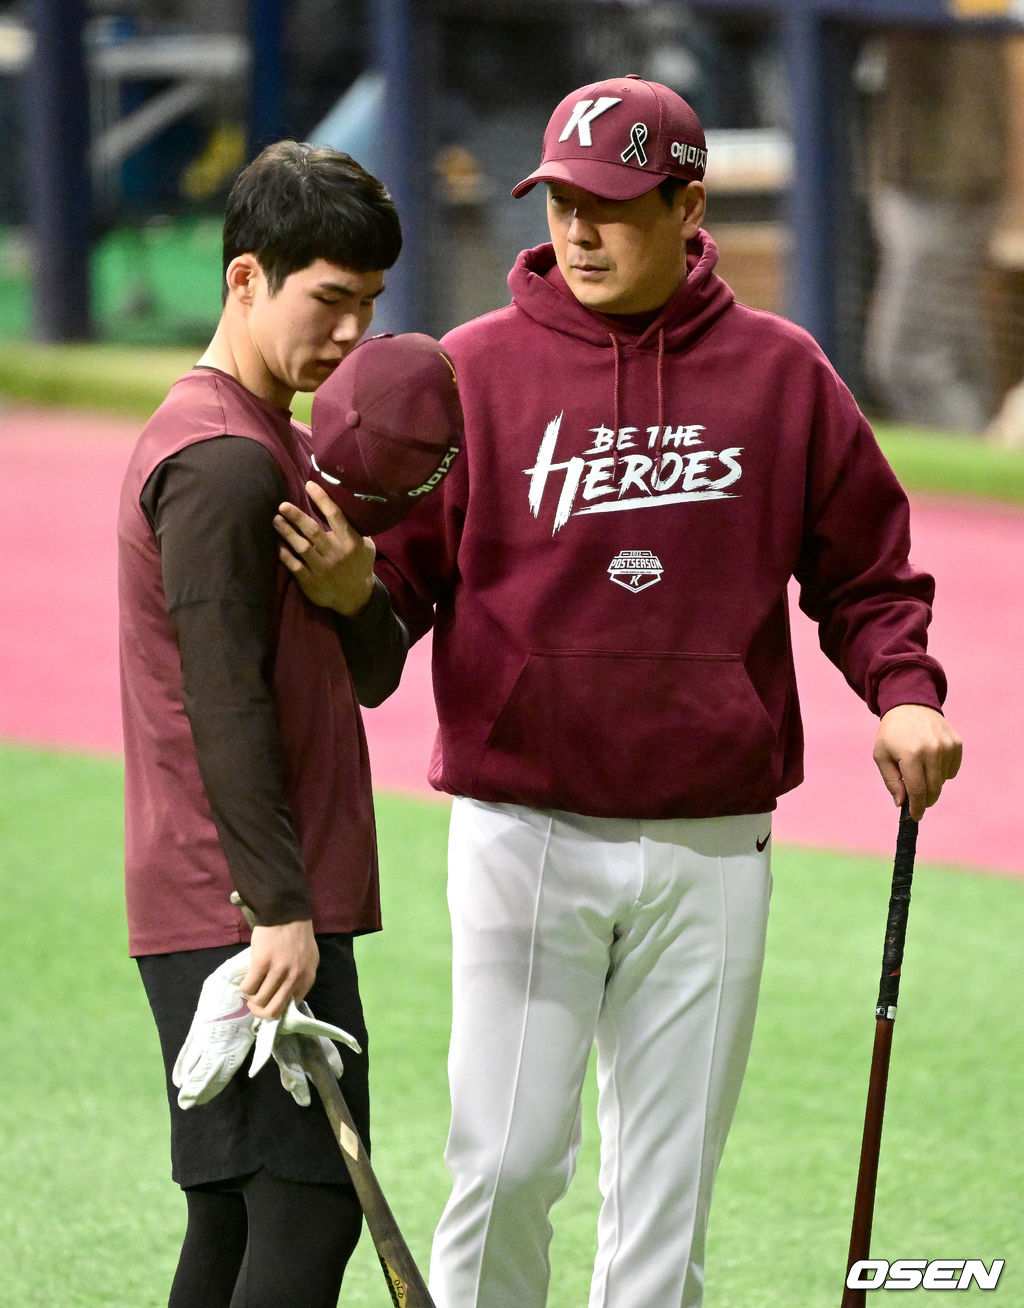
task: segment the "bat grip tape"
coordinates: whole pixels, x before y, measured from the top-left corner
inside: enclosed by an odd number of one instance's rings
[[[897,1006],[915,860],[918,824],[909,814],[909,804],[904,802],[900,817],[883,954],[880,984],[876,1010],[876,1018],[894,1018]]]

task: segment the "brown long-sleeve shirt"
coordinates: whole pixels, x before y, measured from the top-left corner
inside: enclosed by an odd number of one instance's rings
[[[288,492],[282,470],[264,446],[247,438],[224,436],[190,445],[162,462],[150,476],[139,498],[159,541],[164,588],[180,651],[186,706],[203,782],[235,886],[263,922],[282,922],[310,915],[301,853],[284,790],[273,705],[265,677],[270,651],[270,623],[279,564],[272,518]],[[397,685],[408,647],[408,632],[392,610],[386,589],[378,582],[369,605],[356,617],[331,616],[361,704],[379,704]],[[227,501],[235,508],[229,517],[222,509]]]

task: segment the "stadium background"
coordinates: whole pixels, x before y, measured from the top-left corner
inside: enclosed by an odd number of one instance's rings
[[[1016,0],[801,0],[793,4],[607,0],[229,0],[26,0],[0,7],[0,128],[8,145],[0,158],[0,330],[52,341],[80,338],[195,344],[217,305],[208,270],[216,267],[217,221],[227,186],[241,162],[266,141],[286,134],[346,147],[392,186],[406,222],[407,250],[391,284],[385,324],[437,332],[506,298],[505,272],[519,249],[537,240],[537,206],[511,201],[510,185],[532,167],[553,95],[623,67],[668,82],[693,102],[711,134],[709,227],[721,245],[723,273],[746,302],[786,313],[813,330],[873,417],[890,417],[864,366],[864,334],[880,254],[871,211],[873,141],[899,128],[884,92],[887,44],[910,31],[941,37],[954,68],[966,43],[987,40],[993,49],[972,96],[1000,87],[988,130],[974,129],[962,107],[954,147],[914,183],[940,194],[964,153],[978,172],[998,155],[1002,169],[974,285],[956,287],[929,311],[933,335],[961,339],[966,328],[984,341],[984,423],[992,422],[1024,367],[1024,7]],[[949,93],[935,95],[936,115],[965,91],[949,77]]]

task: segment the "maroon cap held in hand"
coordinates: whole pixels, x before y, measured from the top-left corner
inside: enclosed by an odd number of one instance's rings
[[[311,430],[313,466],[325,488],[360,535],[374,535],[397,524],[442,481],[463,443],[463,418],[454,366],[438,342],[421,333],[370,336],[353,349],[313,394]]]

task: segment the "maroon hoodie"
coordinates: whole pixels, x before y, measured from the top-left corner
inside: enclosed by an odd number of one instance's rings
[[[564,285],[549,244],[522,253],[509,277],[514,303],[454,330],[443,340],[457,367],[466,419],[465,451],[431,504],[379,539],[379,572],[416,637],[434,623],[434,684],[440,728],[430,772],[432,786],[454,794],[600,816],[701,817],[767,811],[802,779],[802,735],[789,631],[787,583],[797,577],[802,609],[819,625],[822,648],[876,714],[910,701],[938,708],[946,691],[942,669],[925,651],[934,581],[910,565],[907,500],[847,389],[808,334],[786,320],[740,305],[714,270],[718,248],[701,232],[686,281],[640,334],[582,307]]]

